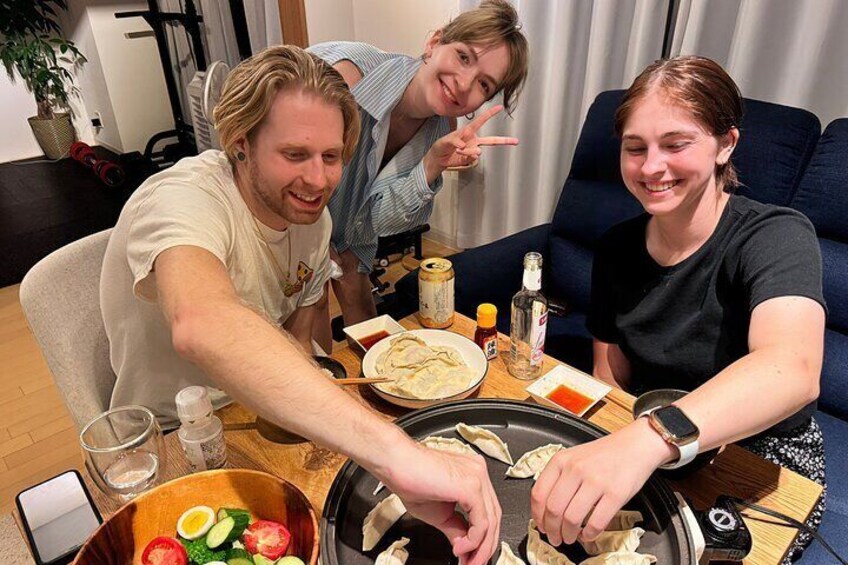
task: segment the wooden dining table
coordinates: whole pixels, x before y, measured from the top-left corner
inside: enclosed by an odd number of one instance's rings
[[[720,494],[735,496],[777,511],[803,522],[807,519],[822,493],[822,487],[809,479],[769,462],[738,446],[728,445],[715,459],[713,463],[684,479],[669,482],[671,489],[685,495],[697,509],[708,508]],[[286,479],[302,490],[320,515],[332,482],[347,458],[307,441],[285,444],[269,440],[257,431],[256,416],[241,405],[232,404],[217,412],[225,425],[225,436],[228,447],[228,467],[263,470]],[[753,549],[743,562],[749,565],[776,565],[781,562],[797,533],[795,529],[779,524],[772,518],[747,510],[742,515],[753,537]],[[530,383],[511,377],[504,362],[510,345],[508,336],[499,334],[500,357],[490,362],[488,372],[476,397],[509,399],[532,402],[525,388]],[[634,397],[618,389],[613,389],[583,417],[611,433],[631,422]],[[348,386],[345,390],[388,420],[410,412],[384,402],[367,387]],[[166,435],[167,465],[164,480],[188,474],[189,468],[174,433]],[[344,365],[349,377],[361,376],[361,355],[347,345],[334,352],[333,357]],[[96,504],[105,518],[117,509],[118,504],[103,494],[87,479]],[[474,321],[458,313],[449,331],[471,337],[475,329]],[[407,329],[422,328],[413,314],[399,322]],[[545,355],[542,374],[562,363]]]

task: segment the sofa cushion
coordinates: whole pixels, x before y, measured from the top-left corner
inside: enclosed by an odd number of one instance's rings
[[[751,99],[745,99],[743,119],[740,128],[740,140],[732,158],[742,185],[736,192],[762,202],[784,205],[788,205],[800,182],[803,170],[810,160],[821,130],[819,119],[809,111]]]
[[[831,415],[848,421],[848,336],[840,332],[829,329],[825,331],[825,352],[822,372],[820,394],[818,401],[819,409]]]
[[[590,374],[592,370],[592,339],[586,327],[586,315],[580,312],[572,312],[563,317],[550,315],[548,319],[548,323],[545,344],[545,353],[559,360]]]
[[[571,311],[587,312],[590,298],[591,275],[593,255],[592,251],[585,246],[565,238],[552,235],[549,244],[551,259],[546,280],[547,289],[543,288],[543,292],[564,305]]]
[[[819,241],[822,255],[823,269],[823,291],[828,309],[828,317],[827,321],[828,327],[848,333],[848,243],[843,243],[819,237]],[[846,185],[846,196],[848,196],[848,185]]]
[[[814,225],[820,237],[848,243],[848,165],[848,118],[843,118],[830,123],[822,135],[802,179],[798,190],[791,202],[792,207],[804,213]]]
[[[848,422],[818,411],[815,417],[823,432],[825,443],[826,467],[826,475],[828,486],[826,509],[819,532],[834,549],[842,556],[848,556],[848,484],[844,479],[848,474],[848,452],[843,448],[848,442]],[[837,562],[818,542],[813,542],[797,563],[809,565]]]

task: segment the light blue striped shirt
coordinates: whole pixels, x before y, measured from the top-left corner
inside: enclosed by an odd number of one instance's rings
[[[437,139],[451,132],[448,118],[434,116],[426,121],[407,144],[398,151],[384,167],[380,169],[390,125],[391,114],[422,62],[407,55],[387,53],[365,43],[347,42],[331,42],[312,46],[308,50],[333,65],[343,60],[349,60],[359,68],[363,77],[351,90],[360,108],[362,131],[357,148],[328,205],[333,221],[332,243],[339,253],[351,249],[361,261],[359,272],[370,273],[376,253],[378,237],[400,233],[426,223],[432,211],[434,196],[442,186],[441,176],[428,186],[422,160],[425,154]]]

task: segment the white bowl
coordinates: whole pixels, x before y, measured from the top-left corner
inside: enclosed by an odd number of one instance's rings
[[[447,397],[431,399],[423,399],[411,398],[390,393],[382,390],[376,385],[370,385],[376,394],[388,402],[399,406],[418,409],[444,402],[459,400],[468,397],[480,387],[488,369],[488,360],[480,347],[467,337],[449,331],[432,329],[421,329],[417,330],[409,330],[408,333],[423,340],[429,346],[448,346],[456,349],[467,366],[474,370],[476,374],[469,387],[458,393]],[[377,343],[368,350],[363,358],[362,367],[363,376],[367,378],[378,377],[375,366],[379,356],[391,347],[391,338],[386,338]]]
[[[576,369],[562,365],[558,365],[527,387],[526,390],[538,403],[579,416],[583,415],[613,388]],[[578,413],[574,413],[546,397],[559,386],[564,386],[589,398],[592,402]]]
[[[405,328],[391,317],[387,315],[383,315],[346,327],[342,330],[347,335],[349,343],[359,348],[363,352],[367,352],[360,340],[367,337],[382,331],[386,331],[390,336],[405,331]]]

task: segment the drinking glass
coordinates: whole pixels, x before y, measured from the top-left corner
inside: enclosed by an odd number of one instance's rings
[[[112,409],[96,417],[83,428],[80,437],[87,471],[100,490],[122,502],[126,502],[160,482],[165,464],[166,452],[161,431],[153,413],[147,408],[140,406],[125,406]]]

